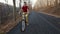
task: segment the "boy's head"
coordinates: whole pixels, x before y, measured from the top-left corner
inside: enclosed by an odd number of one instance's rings
[[[24,5],[27,5],[26,1],[25,3],[24,1]]]

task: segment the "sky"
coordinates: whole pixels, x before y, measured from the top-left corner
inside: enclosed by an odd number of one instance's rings
[[[8,4],[13,6],[13,0],[6,0],[9,2],[5,2],[5,0],[0,0],[1,4],[2,3]],[[30,0],[32,4],[32,7],[34,7],[34,5],[36,1],[37,0]],[[19,0],[16,0],[16,7],[19,7]],[[22,4],[23,6],[23,3]]]

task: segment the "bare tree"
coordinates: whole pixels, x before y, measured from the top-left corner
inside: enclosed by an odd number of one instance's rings
[[[47,0],[47,7],[49,5],[49,1]]]
[[[59,4],[60,2],[60,0],[59,0]]]
[[[60,4],[60,0],[59,0],[59,4]]]
[[[0,5],[0,26],[2,22],[2,5]]]
[[[13,0],[13,6],[14,4],[13,11],[13,17],[16,22],[16,7],[15,0]]]
[[[51,0],[50,1],[49,0],[50,4],[49,6],[51,7]]]
[[[7,7],[5,8],[8,8],[7,16],[9,16],[10,12],[9,14],[10,8],[8,4],[6,5]],[[8,3],[8,0],[5,0],[6,3]]]
[[[60,4],[60,0],[58,0],[58,4]]]
[[[58,3],[58,0],[55,0],[55,5],[59,4]]]
[[[20,0],[19,5],[19,9],[21,9],[21,0]]]

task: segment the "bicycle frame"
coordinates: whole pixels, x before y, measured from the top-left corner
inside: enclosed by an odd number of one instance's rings
[[[26,30],[25,29],[26,21],[26,17],[29,15],[23,12],[22,15],[22,31]]]
[[[22,13],[22,31],[26,30],[25,29],[25,22],[26,18],[25,13]]]

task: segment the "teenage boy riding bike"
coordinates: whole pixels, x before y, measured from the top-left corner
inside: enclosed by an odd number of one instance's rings
[[[28,23],[28,19],[29,9],[26,2],[24,2],[24,5],[22,7],[22,13],[24,13],[26,17],[26,24],[29,25]]]

